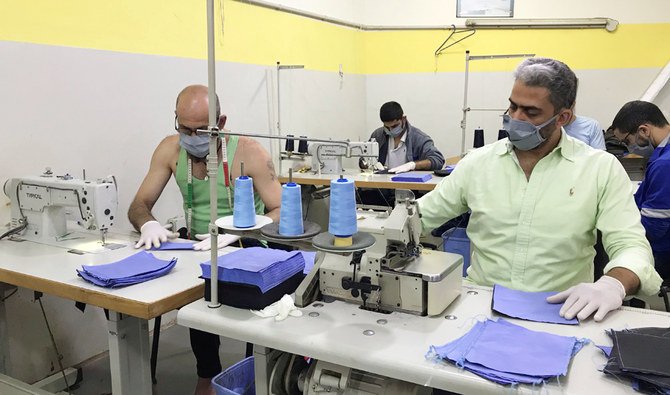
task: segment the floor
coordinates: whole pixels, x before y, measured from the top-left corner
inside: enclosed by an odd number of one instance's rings
[[[192,394],[195,387],[196,375],[195,360],[190,347],[188,328],[177,325],[173,325],[161,332],[156,375],[157,383],[154,387],[153,395],[179,395]],[[96,395],[111,394],[111,378],[109,370],[109,359],[107,353],[88,361],[82,365],[83,381],[79,383],[78,387],[70,392],[74,395]],[[245,343],[221,337],[220,357],[224,369],[237,362],[244,357],[245,349]]]

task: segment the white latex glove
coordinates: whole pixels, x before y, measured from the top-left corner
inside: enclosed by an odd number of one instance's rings
[[[551,296],[546,299],[549,303],[564,303],[560,311],[560,315],[567,319],[572,319],[576,316],[580,321],[585,319],[595,312],[594,321],[601,321],[607,313],[620,307],[625,296],[625,288],[622,283],[613,277],[605,275],[594,283],[581,283],[555,295]]]
[[[289,315],[294,317],[298,317],[302,316],[302,312],[295,307],[293,298],[289,295],[285,294],[280,300],[270,305],[259,311],[251,310],[251,312],[258,316],[265,318],[274,317],[276,321],[280,321],[286,319]]]
[[[141,233],[139,241],[136,243],[135,248],[139,248],[144,246],[146,250],[153,248],[151,247],[159,248],[162,242],[165,242],[169,239],[177,238],[178,234],[170,231],[166,228],[172,226],[170,225],[163,226],[157,221],[154,220],[145,222],[140,229],[140,233]]]
[[[211,249],[211,236],[208,234],[195,234],[196,238],[201,241],[193,245],[193,249],[200,251],[206,251]],[[239,240],[241,236],[237,236],[228,234],[219,234],[217,237],[217,245],[218,249],[223,248]]]
[[[401,173],[408,172],[413,170],[417,167],[416,166],[415,162],[412,161],[396,167],[390,169],[388,173]]]

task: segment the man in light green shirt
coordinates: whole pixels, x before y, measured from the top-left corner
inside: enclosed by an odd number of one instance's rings
[[[563,291],[547,300],[552,303],[565,302],[561,310],[563,317],[585,319],[595,312],[594,320],[601,321],[608,312],[621,306],[624,297],[638,292],[649,295],[659,291],[661,279],[654,269],[652,255],[630,190],[631,184],[623,168],[614,156],[567,136],[562,127],[571,119],[577,84],[575,74],[562,62],[546,58],[532,58],[524,61],[515,71],[515,82],[509,99],[510,105],[503,124],[510,137],[471,152],[459,162],[455,170],[439,184],[435,190],[418,200],[424,228],[431,229],[469,210],[471,215],[467,232],[473,248],[467,280],[483,285],[499,284],[516,289],[530,291]],[[603,243],[611,260],[604,270],[605,276],[593,283],[593,264],[596,228],[603,233]]]

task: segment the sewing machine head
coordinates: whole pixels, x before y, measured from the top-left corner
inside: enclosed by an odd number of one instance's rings
[[[5,182],[4,191],[11,201],[11,228],[25,227],[19,234],[22,239],[47,242],[60,241],[68,236],[67,219],[73,220],[87,230],[99,230],[104,245],[106,232],[113,224],[116,217],[118,202],[117,188],[113,175],[104,179],[90,180],[76,179],[69,175],[56,176],[49,169],[40,176],[30,176],[10,179]]]
[[[342,161],[342,157],[357,157],[364,158],[369,165],[373,166],[377,162],[379,153],[379,147],[377,141],[368,141],[366,142],[331,143],[323,142],[311,142],[308,147],[308,153],[312,158],[312,170],[325,174],[341,174],[343,170]]]
[[[372,234],[377,242],[365,250],[346,255],[330,253],[319,254],[314,268],[296,293],[296,301],[299,305],[308,303],[309,299],[301,291],[311,289],[309,281],[318,281],[318,288],[323,296],[360,304],[365,308],[377,311],[400,311],[420,315],[438,315],[460,294],[463,259],[460,255],[434,250],[423,250],[420,241],[422,227],[418,207],[411,191],[396,191],[396,208],[387,216],[372,212],[359,212],[358,230]]]

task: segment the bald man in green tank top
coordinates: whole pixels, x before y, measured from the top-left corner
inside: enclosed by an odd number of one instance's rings
[[[195,130],[208,128],[208,88],[199,84],[186,87],[177,97],[175,116],[175,126],[177,133],[163,139],[153,153],[149,170],[129,208],[128,217],[133,226],[140,231],[141,237],[135,248],[144,247],[149,249],[153,246],[158,247],[170,238],[175,238],[176,234],[162,227],[152,214],[151,210],[163,191],[170,178],[174,176],[182,194],[186,218],[193,239],[196,235],[205,240],[196,245],[196,249],[209,249],[208,225],[209,221],[209,183],[207,179],[206,158],[209,151],[209,137],[205,135],[197,135]],[[279,220],[279,210],[281,198],[281,186],[277,178],[271,158],[262,145],[250,138],[239,136],[226,136],[227,153],[230,175],[230,193],[233,193],[234,181],[240,174],[240,163],[244,162],[245,175],[252,177],[254,181],[256,213],[267,215],[275,221]],[[221,142],[219,144],[218,218],[232,214],[232,208],[228,203],[228,194],[223,178]],[[235,236],[224,235],[219,237],[218,244],[221,248],[237,240]],[[218,127],[223,130],[226,120],[226,115],[218,115]],[[189,168],[191,175],[192,193],[188,194]],[[188,215],[188,200],[192,202],[192,215]],[[217,97],[217,114],[221,113]]]
[[[131,223],[142,234],[135,247],[149,249],[178,235],[163,227],[152,214],[152,208],[173,175],[182,194],[189,238],[202,240],[193,247],[198,250],[210,250],[208,227],[210,218],[209,197],[209,182],[207,178],[206,160],[209,150],[209,136],[197,135],[196,130],[208,128],[208,87],[200,85],[191,85],[182,90],[177,97],[175,116],[176,133],[163,139],[153,153],[149,169],[129,209],[128,216]],[[253,178],[256,214],[266,214],[275,221],[279,220],[281,196],[281,186],[277,178],[270,155],[258,142],[250,138],[239,136],[226,136],[226,151],[230,174],[230,194],[234,193],[234,181],[240,174],[240,163],[244,162],[244,174]],[[195,394],[214,394],[210,379],[222,370],[218,354],[219,339],[217,335],[190,329],[191,345],[196,358],[198,378]],[[218,157],[219,161],[218,182],[218,217],[232,215],[232,208],[228,202],[228,190],[225,186],[222,164],[222,143],[219,142]],[[222,248],[238,240],[238,236],[219,234],[217,241],[218,248]],[[218,127],[223,130],[227,117],[220,114],[220,104],[217,96]]]

